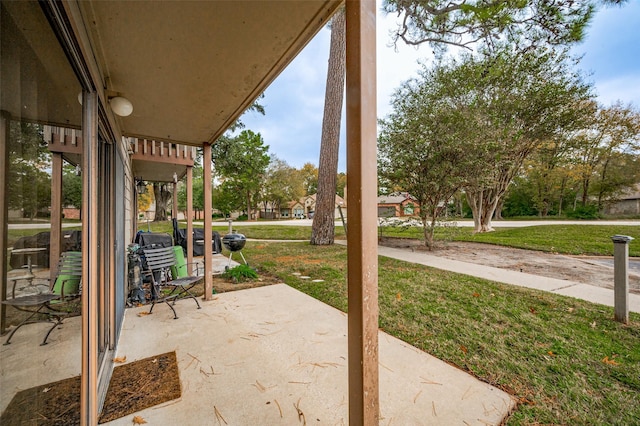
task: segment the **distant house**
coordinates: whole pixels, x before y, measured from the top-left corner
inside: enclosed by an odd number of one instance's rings
[[[271,220],[275,219],[279,219],[281,214],[276,204],[270,201],[262,201],[257,204],[254,208],[252,215],[259,218]]]
[[[619,199],[605,207],[604,213],[608,215],[640,215],[640,183],[639,183],[625,191]]]
[[[387,195],[379,196],[377,201],[378,209],[378,217],[394,217],[413,216],[419,214],[419,207],[415,198],[406,192],[399,192]]]
[[[312,218],[315,212],[316,206],[316,193],[308,196],[303,197],[299,200],[295,201],[290,201],[286,206],[282,208],[280,213],[282,218]],[[342,207],[342,214],[346,216],[346,202],[343,198],[336,194],[335,199],[335,216],[336,218],[340,217],[339,207]]]
[[[63,207],[62,217],[66,219],[70,219],[79,220],[81,219],[80,214],[81,214],[81,210],[77,208],[73,207]]]
[[[304,208],[304,204],[300,201],[289,201],[285,206],[280,208],[280,218],[303,218],[305,209]]]

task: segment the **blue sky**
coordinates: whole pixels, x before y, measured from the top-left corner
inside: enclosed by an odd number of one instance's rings
[[[262,101],[266,110],[265,117],[255,113],[246,113],[242,118],[248,129],[261,133],[270,152],[294,167],[300,168],[306,161],[318,165],[330,34],[329,29],[323,29],[265,92],[265,97]],[[607,106],[620,99],[624,104],[632,103],[636,107],[640,107],[640,0],[630,0],[624,7],[600,8],[591,24],[585,40],[573,49],[576,54],[584,55],[580,68],[589,73],[587,80],[593,82],[599,101]],[[377,106],[379,119],[390,113],[389,99],[392,93],[402,82],[415,76],[418,68],[418,60],[430,62],[432,58],[428,45],[418,49],[400,44],[397,49],[389,46],[391,39],[388,33],[395,27],[396,17],[379,12],[377,19]],[[338,171],[346,171],[344,124],[343,120]]]

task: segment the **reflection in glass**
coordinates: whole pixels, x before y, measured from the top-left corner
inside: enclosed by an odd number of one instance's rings
[[[0,286],[4,300],[48,293],[51,289],[50,279],[56,277],[56,267],[62,251],[79,251],[81,222],[79,212],[81,205],[81,178],[78,173],[81,149],[80,142],[81,106],[77,101],[77,95],[82,89],[38,2],[2,2],[0,29],[0,108],[1,112],[0,153],[4,165],[0,181],[5,195],[0,202],[3,211],[2,232],[7,244],[1,243],[5,259],[0,270]],[[59,310],[63,325],[52,330],[45,345],[40,345],[54,323],[40,322],[23,326],[12,336],[10,344],[5,345],[9,334],[30,313],[2,304],[2,333],[0,349],[0,410],[3,424],[34,424],[27,419],[49,415],[37,404],[49,394],[44,392],[30,394],[30,405],[21,407],[21,420],[7,417],[8,407],[21,391],[81,375],[81,327],[79,306],[57,304],[53,300],[51,306]],[[74,412],[73,406],[80,403],[79,399],[67,401]],[[52,319],[43,314],[37,314],[32,319]],[[69,142],[68,148],[60,149],[60,141]],[[73,285],[63,288],[72,293]],[[56,232],[59,226],[64,233]]]

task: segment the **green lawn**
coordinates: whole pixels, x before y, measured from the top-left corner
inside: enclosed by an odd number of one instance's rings
[[[637,424],[640,417],[640,315],[631,314],[631,324],[627,326],[613,322],[613,309],[566,297],[496,283],[381,257],[379,272],[380,327],[391,334],[515,395],[521,403],[508,420],[508,425],[553,424],[625,425]],[[320,247],[302,243],[249,242],[243,251],[249,262],[261,272],[275,275],[288,284],[343,311],[347,310],[346,287],[346,249],[339,246]],[[325,282],[315,283],[297,278],[291,272],[298,272]]]
[[[640,226],[598,225],[539,225],[530,227],[505,229],[499,229],[494,232],[481,234],[461,233],[454,239],[464,241],[472,241],[521,248],[578,255],[582,254],[591,255],[613,255],[613,244],[610,237],[617,234],[630,236],[636,239],[629,244],[629,256],[640,256]]]
[[[311,227],[307,226],[266,225],[261,225],[257,223],[253,225],[232,226],[236,232],[244,234],[247,238],[256,239],[271,239],[294,240],[309,240],[311,236]],[[156,223],[152,222],[149,225],[152,232],[164,232],[172,234],[172,223],[169,221]],[[212,229],[218,232],[222,235],[228,234],[228,224],[219,222],[214,222]],[[344,230],[342,226],[336,226],[336,239],[344,239],[345,235]],[[145,231],[147,230],[147,224],[140,222],[139,229]],[[186,223],[180,223],[179,228],[186,228]]]
[[[613,244],[610,237],[617,234],[630,236],[636,239],[629,244],[629,256],[640,256],[640,226],[604,225],[538,225],[529,227],[513,228],[498,228],[491,233],[473,234],[472,228],[450,226],[436,229],[435,238],[441,241],[465,241],[485,243],[527,249],[576,255],[613,255]],[[404,230],[399,228],[384,227],[378,231],[382,236],[419,239],[423,238],[422,230],[418,228],[412,228]]]

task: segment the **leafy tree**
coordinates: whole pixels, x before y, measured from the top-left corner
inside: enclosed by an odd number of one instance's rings
[[[636,153],[631,153],[614,151],[607,157],[598,174],[598,178],[593,185],[593,192],[597,200],[597,207],[598,211],[602,210],[605,205],[610,204],[618,200],[619,196],[627,189],[640,181],[640,160]]]
[[[48,172],[24,160],[17,160],[12,163],[9,168],[9,180],[11,188],[9,198],[9,204],[10,208],[22,211],[24,216],[32,219],[36,217],[39,212],[48,209],[51,203],[51,177]]]
[[[538,214],[532,202],[532,194],[534,191],[529,181],[523,176],[516,176],[510,186],[508,193],[505,197],[502,212],[505,217],[524,216],[532,216]]]
[[[587,24],[592,16],[598,3],[607,4],[623,4],[624,0],[578,1],[574,0],[385,0],[383,9],[387,12],[398,14],[400,22],[393,36],[395,44],[400,40],[410,45],[430,44],[437,53],[442,53],[448,45],[468,48],[478,42],[491,46],[505,39],[517,46],[517,49],[523,51],[545,45],[562,45],[579,41],[583,38]]]
[[[474,159],[465,152],[466,141],[459,137],[457,128],[459,124],[455,112],[448,103],[449,99],[443,95],[444,86],[436,84],[440,73],[439,69],[423,69],[420,79],[406,81],[392,96],[393,112],[384,120],[380,121],[380,133],[378,147],[378,158],[379,176],[388,186],[401,188],[415,197],[420,207],[419,214],[423,225],[426,248],[433,249],[433,235],[438,219],[445,211],[448,202],[467,180],[467,173],[472,172]]]
[[[346,196],[345,195],[345,191],[344,190],[347,185],[347,177],[346,173],[342,172],[339,172],[337,176],[337,182],[336,193],[342,197]]]
[[[242,211],[246,206],[244,197],[240,187],[233,181],[224,181],[222,184],[213,189],[212,201],[215,208],[222,212],[225,216],[229,216],[233,211]]]
[[[204,210],[203,185],[203,170],[202,166],[198,161],[202,159],[197,159],[192,169],[192,202],[194,210]],[[187,196],[186,185],[179,185],[178,190],[178,209],[185,212],[187,208]]]
[[[318,187],[310,243],[316,245],[329,245],[334,243],[335,221],[335,201],[340,128],[346,69],[346,22],[344,8],[341,7],[335,14],[331,22],[331,39],[326,88],[318,176]]]
[[[244,196],[248,215],[250,219],[255,197],[260,193],[262,179],[269,163],[268,145],[264,145],[264,141],[259,133],[255,133],[249,130],[245,130],[236,136],[223,135],[212,147],[212,160],[216,173]]]
[[[21,210],[26,217],[35,218],[38,212],[49,208],[51,203],[51,177],[49,172],[51,165],[51,156],[44,138],[42,125],[28,122],[11,121],[8,144],[9,156],[8,181],[7,186],[9,196],[7,202],[10,209]]]
[[[318,181],[318,168],[311,163],[305,163],[300,170],[301,177],[304,191],[306,196],[312,195],[317,193]]]
[[[475,158],[478,165],[482,165],[465,184],[465,192],[474,217],[476,232],[492,231],[491,220],[498,204],[512,180],[518,173],[525,159],[544,141],[555,137],[561,132],[569,132],[579,124],[575,109],[570,106],[585,102],[590,96],[590,87],[582,81],[581,76],[572,70],[565,51],[557,52],[549,49],[519,53],[507,47],[498,52],[479,56],[463,55],[462,59],[439,67],[434,83],[446,87],[446,96],[443,100],[452,106],[451,119],[457,120],[456,135],[468,144],[467,153]]]
[[[514,180],[517,184],[510,187],[511,194],[505,202],[507,215],[529,215],[537,213],[541,216],[564,213],[573,217],[586,218],[597,217],[598,212],[607,204],[615,201],[624,190],[640,180],[640,163],[638,155],[640,148],[638,143],[640,114],[630,106],[626,107],[616,104],[608,108],[600,107],[593,101],[572,106],[576,112],[574,124],[578,127],[569,132],[560,132],[559,136],[543,141],[525,162],[521,176]],[[578,208],[573,204],[577,194],[582,202]]]
[[[79,209],[82,205],[82,177],[77,174],[76,167],[67,163],[63,166],[62,187],[62,204],[65,206],[71,206]]]
[[[290,166],[284,161],[272,155],[265,177],[262,199],[266,210],[266,205],[270,202],[276,212],[279,212],[282,205],[292,200],[296,200],[300,198],[304,195],[303,183],[300,177],[300,171]]]
[[[153,195],[153,186],[150,184],[146,184],[146,191],[142,194],[138,194],[137,198],[138,202],[138,212],[146,212],[151,206],[154,200]]]
[[[615,104],[608,108],[598,107],[596,113],[592,116],[592,120],[575,138],[578,160],[578,167],[582,189],[582,206],[587,206],[593,180],[598,182],[596,193],[598,200],[598,208],[602,207],[603,199],[614,194],[624,187],[634,183],[634,174],[626,174],[632,179],[624,179],[624,174],[614,173],[616,163],[625,163],[625,154],[636,155],[640,150],[640,143],[638,139],[640,135],[640,113],[629,106],[625,107],[620,104]]]
[[[393,36],[395,44],[400,40],[407,44],[416,46],[427,42],[441,58],[449,45],[470,49],[473,44],[479,44],[487,51],[502,52],[506,43],[516,52],[540,51],[541,46],[563,45],[579,41],[583,38],[586,27],[598,4],[623,4],[624,0],[603,0],[597,3],[591,1],[579,2],[569,0],[384,0],[384,11],[398,14],[400,22]],[[490,225],[486,226],[498,206],[511,178],[515,175],[516,168],[507,165],[518,166],[531,150],[525,149],[522,153],[525,157],[516,155],[494,166],[498,173],[489,179],[502,179],[501,186],[505,188],[494,193],[471,191],[471,202],[476,218],[476,230],[490,230]],[[495,117],[475,118],[468,116],[463,121],[472,122],[477,119],[487,132],[490,126],[496,123]],[[481,158],[490,159],[492,149],[488,145],[484,151],[479,152]],[[472,111],[460,109],[460,116],[476,114]],[[489,212],[485,207],[487,194],[492,204]],[[484,175],[477,181],[476,188],[488,179]],[[485,63],[485,68],[492,68],[491,64]],[[389,182],[382,181],[383,185],[390,186]]]
[[[576,142],[575,138],[576,130],[564,131],[560,130],[556,136],[540,143],[529,159],[526,160],[524,171],[531,187],[531,199],[540,216],[546,216],[557,206],[556,212],[560,216],[568,192],[572,191],[577,181],[575,162]],[[589,122],[595,111],[592,102],[585,102],[572,105],[575,113],[574,125],[578,130]]]

